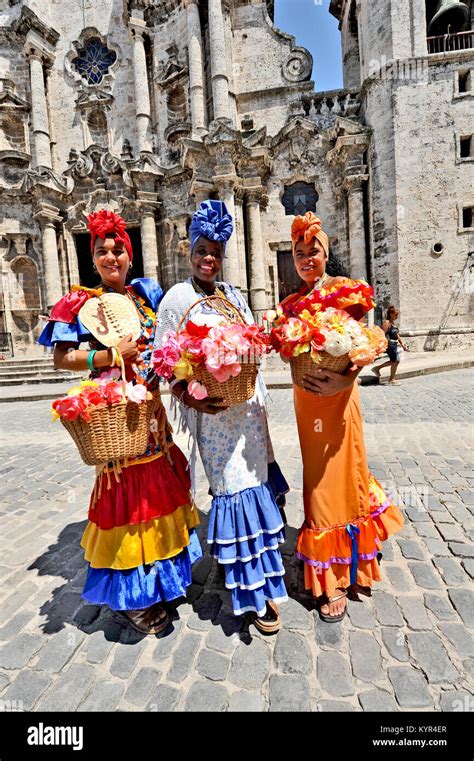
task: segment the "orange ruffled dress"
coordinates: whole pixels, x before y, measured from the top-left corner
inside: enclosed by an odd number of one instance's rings
[[[363,434],[358,384],[354,383],[352,387],[328,397],[320,397],[294,384],[294,402],[303,463],[303,489],[305,521],[298,534],[296,549],[297,557],[304,561],[305,588],[318,597],[324,593],[329,597],[335,596],[337,589],[359,586],[370,587],[381,578],[377,557],[383,541],[400,529],[404,522],[401,512],[386,495],[376,478],[369,472]],[[299,299],[300,293],[285,299],[284,305]]]

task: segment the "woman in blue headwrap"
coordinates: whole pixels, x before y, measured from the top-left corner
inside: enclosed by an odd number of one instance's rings
[[[171,381],[172,394],[179,400],[183,422],[197,443],[213,497],[208,530],[208,541],[211,553],[225,569],[225,586],[231,591],[234,614],[253,613],[256,627],[266,633],[274,633],[282,627],[277,604],[287,599],[282,558],[278,547],[284,540],[284,522],[278,504],[283,505],[288,486],[275,460],[269,434],[265,406],[265,387],[259,375],[255,396],[247,402],[224,409],[216,406],[217,398],[197,400],[187,392],[187,381]],[[229,283],[218,281],[227,243],[233,231],[233,220],[222,201],[210,200],[202,203],[194,215],[190,229],[192,277],[171,288],[162,300],[158,315],[155,347],[160,348],[165,332],[176,330],[187,309],[195,304],[186,317],[200,324],[212,325],[223,319],[236,320],[235,313],[224,301],[214,300],[196,302],[209,296],[219,296],[231,302],[249,324],[255,323],[252,314],[240,293]]]

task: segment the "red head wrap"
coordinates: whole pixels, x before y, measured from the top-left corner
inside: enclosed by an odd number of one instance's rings
[[[93,254],[94,248],[94,244],[97,237],[104,238],[109,234],[114,234],[116,241],[124,243],[126,249],[129,255],[130,261],[134,260],[130,237],[126,231],[126,224],[122,217],[109,210],[103,209],[93,213],[88,216],[88,224],[91,235],[91,251]]]

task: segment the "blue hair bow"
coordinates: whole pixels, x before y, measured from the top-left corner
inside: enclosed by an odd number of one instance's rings
[[[208,200],[201,203],[198,209],[193,216],[189,231],[191,246],[191,254],[197,241],[201,236],[213,241],[223,242],[225,251],[226,244],[233,232],[233,221],[224,202],[217,200]]]

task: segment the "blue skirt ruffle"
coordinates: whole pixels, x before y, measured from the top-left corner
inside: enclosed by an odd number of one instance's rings
[[[89,567],[82,596],[89,602],[98,605],[107,605],[114,610],[130,610],[143,609],[159,602],[166,602],[186,595],[187,588],[192,582],[191,565],[202,557],[202,551],[196,531],[190,530],[190,544],[174,557],[169,559],[159,560],[152,564],[139,566],[138,568],[121,571],[112,569],[101,569]]]
[[[277,504],[280,508],[284,507],[286,503],[285,495],[289,492],[290,488],[277,462],[274,461],[268,464],[268,485],[272,493]]]
[[[226,578],[225,585],[232,593],[234,614],[239,615],[248,612],[253,612],[262,617],[266,611],[266,600],[272,600],[277,603],[288,599],[283,578],[285,571],[278,547],[284,540],[284,523],[268,482],[232,495],[223,495],[214,497],[209,520],[208,537],[211,555],[224,565]]]

